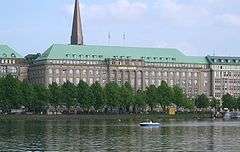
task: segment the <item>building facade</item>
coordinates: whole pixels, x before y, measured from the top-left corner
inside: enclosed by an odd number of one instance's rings
[[[7,75],[11,75],[16,78],[17,78],[22,81],[28,79],[27,73],[28,69],[28,66],[23,57],[20,55],[13,49],[6,45],[0,45],[0,77],[6,76]]]
[[[215,98],[220,98],[224,95],[228,93],[234,96],[240,96],[240,57],[227,57],[211,56],[207,56],[208,61],[209,61],[211,73],[211,81],[210,81],[212,92],[212,96],[217,97]]]
[[[81,79],[90,85],[97,81],[103,86],[110,82],[115,82],[119,84],[130,83],[135,90],[144,89],[151,85],[159,86],[162,81],[166,81],[170,86],[179,85],[190,98],[203,93],[211,97],[221,98],[224,94],[229,93],[236,96],[240,96],[240,58],[218,57],[211,56],[201,57],[187,56],[177,49],[161,48],[146,48],[128,47],[106,46],[98,46],[84,45],[83,42],[82,26],[81,22],[79,4],[78,0],[76,0],[73,21],[73,26],[71,40],[71,45],[58,44],[54,44],[41,55],[30,67],[28,73],[28,78],[31,83],[36,84],[41,84],[47,86],[53,83],[62,84],[68,81],[77,85]]]
[[[203,93],[210,96],[211,91],[210,84],[211,76],[210,65],[205,57],[196,57],[186,56],[177,49],[145,48],[98,46],[72,45],[54,44],[29,68],[29,79],[31,83],[48,85],[53,83],[62,84],[68,81],[77,85],[81,79],[91,85],[97,81],[103,85],[110,82],[116,82],[119,84],[123,84],[128,81],[135,90],[144,89],[151,85],[159,86],[163,80],[164,81],[171,85],[178,85],[183,88],[187,95],[190,97]]]

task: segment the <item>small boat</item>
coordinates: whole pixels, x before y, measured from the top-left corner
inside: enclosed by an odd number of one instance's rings
[[[142,127],[160,127],[160,123],[154,123],[150,121],[151,122],[145,122],[138,124]]]

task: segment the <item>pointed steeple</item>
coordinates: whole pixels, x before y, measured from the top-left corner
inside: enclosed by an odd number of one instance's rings
[[[83,45],[83,39],[82,26],[80,12],[79,1],[77,0],[75,0],[74,14],[73,19],[72,31],[71,40],[71,45]]]

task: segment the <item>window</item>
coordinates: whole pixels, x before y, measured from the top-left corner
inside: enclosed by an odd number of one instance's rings
[[[16,56],[13,52],[11,55],[12,58],[15,58]]]
[[[69,74],[73,74],[73,70],[69,70]]]
[[[152,71],[152,76],[155,76],[155,73],[156,72]]]
[[[57,74],[59,74],[59,69],[56,69],[55,72]]]
[[[75,84],[79,84],[80,80],[80,78],[76,78],[75,83]]]
[[[49,84],[52,84],[53,81],[52,77],[49,77]]]
[[[52,69],[49,69],[49,74],[52,74],[53,70],[52,72]]]
[[[149,84],[149,80],[147,78],[145,81],[146,86],[150,85]]]
[[[89,82],[91,86],[94,82],[93,78],[90,78],[89,81]]]
[[[196,80],[194,81],[195,85],[197,85],[198,81]]]
[[[148,71],[146,71],[145,74],[147,77],[149,75]]]
[[[182,76],[185,77],[186,73],[184,72],[183,71]]]
[[[58,85],[60,81],[59,78],[56,78],[56,82]]]
[[[80,74],[80,70],[76,70],[76,74]]]
[[[70,83],[73,83],[73,78],[69,78]]]
[[[138,79],[138,86],[141,86],[142,84],[142,80],[140,79]]]
[[[155,84],[155,80],[151,80],[151,85],[154,85]]]
[[[92,75],[93,75],[93,70],[89,70],[89,74]]]
[[[164,72],[164,76],[167,77],[168,76],[167,72]]]
[[[95,73],[97,75],[99,75],[99,71],[97,69]]]

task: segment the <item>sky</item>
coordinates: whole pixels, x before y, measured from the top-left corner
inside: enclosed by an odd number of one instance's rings
[[[107,45],[128,46],[147,47],[176,48],[188,55],[196,56],[215,55],[240,56],[240,0],[80,0],[81,6],[81,13],[83,25],[84,41],[85,45]],[[32,53],[43,52],[54,43],[59,44],[69,44],[70,40],[74,0],[0,0],[0,44],[6,44],[17,50],[20,54],[24,55]],[[127,39],[123,40],[123,33],[125,33]],[[112,38],[108,41],[108,32]]]

